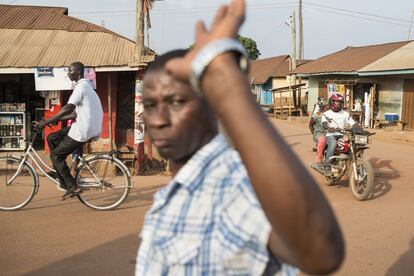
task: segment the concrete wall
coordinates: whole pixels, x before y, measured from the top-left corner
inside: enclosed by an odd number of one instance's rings
[[[397,113],[401,117],[402,110],[403,88],[404,82],[403,78],[394,77],[396,78],[380,77],[382,78],[361,78],[360,81],[366,83],[376,83],[378,87],[379,94],[378,95],[378,118],[384,120],[384,113]],[[319,88],[317,84],[325,79],[321,77],[310,77],[309,80],[308,107],[309,112],[312,112],[313,108],[317,101]]]
[[[379,103],[378,110],[378,118],[384,120],[384,113],[397,113],[401,119],[402,109],[402,105],[404,84],[404,80],[401,78],[382,78],[375,81],[379,87],[378,102]]]

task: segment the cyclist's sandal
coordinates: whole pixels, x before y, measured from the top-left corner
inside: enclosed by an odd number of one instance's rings
[[[80,187],[78,186],[76,186],[71,192],[70,196],[71,198],[76,196],[82,193],[82,191]]]
[[[76,196],[82,193],[82,191],[80,187],[74,187],[76,188],[72,188],[65,192],[65,194],[63,194],[61,200],[63,201],[70,197],[71,198]]]

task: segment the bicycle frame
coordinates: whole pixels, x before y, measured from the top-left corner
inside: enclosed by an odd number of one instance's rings
[[[60,187],[59,181],[48,175],[48,173],[42,168],[45,167],[52,172],[57,172],[53,168],[49,167],[43,159],[39,155],[33,147],[33,143],[37,136],[38,132],[36,132],[24,155],[20,156],[21,160],[18,168],[15,174],[8,180],[6,185],[11,185],[15,178],[20,174],[24,164],[28,159],[32,161],[37,169],[46,177],[54,183],[59,187]],[[87,168],[92,174],[99,184],[98,185],[102,185],[100,180],[92,169],[88,164],[85,159],[79,156],[75,156],[80,162],[80,164],[84,164]],[[35,173],[38,174],[38,173],[35,169]]]
[[[33,162],[36,168],[41,171],[41,173],[58,186],[60,183],[52,177],[48,175],[41,165],[39,165],[38,161],[39,159],[40,163],[50,171],[56,172],[53,168],[49,167],[46,163],[39,155],[33,147],[33,143],[37,136],[38,132],[36,132],[33,138],[24,154],[25,155],[20,156],[21,161],[20,162],[19,166],[15,174],[7,181],[7,185],[10,185],[16,177],[20,174],[22,169],[25,162],[29,159]],[[35,173],[38,174],[38,173],[35,169]]]

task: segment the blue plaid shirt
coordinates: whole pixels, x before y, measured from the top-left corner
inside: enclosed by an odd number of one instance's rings
[[[296,270],[272,257],[266,249],[271,227],[257,199],[238,153],[229,146],[222,135],[219,135],[193,155],[167,186],[162,189],[155,195],[153,205],[146,215],[143,229],[140,235],[142,239],[137,259],[136,275],[143,276],[170,275],[174,276],[179,275],[292,275],[296,274]]]

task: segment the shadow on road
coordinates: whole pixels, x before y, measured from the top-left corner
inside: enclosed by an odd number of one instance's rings
[[[139,244],[138,239],[138,233],[122,237],[84,252],[45,266],[41,268],[22,275],[25,275],[98,275],[134,275],[135,269],[135,260]]]
[[[392,186],[391,181],[400,178],[400,172],[392,166],[392,160],[380,160],[380,158],[375,157],[368,159],[373,167],[374,171],[374,188],[372,193],[368,200],[371,200],[379,198],[385,195],[392,190]],[[344,178],[336,182],[334,186],[338,188],[349,188],[349,181],[347,176],[344,176]]]
[[[67,199],[66,201],[62,202],[60,196],[57,196],[56,199],[53,204],[49,204],[35,207],[31,207],[31,204],[34,203],[41,201],[44,201],[41,199],[42,200],[37,200],[35,199],[26,206],[23,208],[19,210],[19,212],[24,211],[34,210],[39,209],[50,208],[59,206],[77,204],[81,204],[81,202],[76,198]],[[53,197],[49,198],[48,199],[48,200],[53,199]]]
[[[152,204],[153,199],[153,195],[160,189],[166,185],[163,184],[161,185],[153,186],[148,188],[134,189],[133,192],[128,195],[128,197],[124,203],[124,204],[132,202],[135,202],[139,204],[137,205],[130,206],[123,208],[118,208],[121,209],[125,209],[139,207],[147,206]]]
[[[282,137],[285,139],[293,137],[308,136],[312,135],[309,133],[311,132],[307,132],[305,133],[296,134],[284,136]]]
[[[406,252],[402,254],[398,260],[390,267],[386,274],[388,276],[409,276],[414,275],[414,238],[413,238],[410,243],[410,248]]]
[[[288,145],[291,147],[293,147],[298,145],[302,143],[300,142],[295,142]]]
[[[387,194],[392,188],[391,181],[400,178],[400,172],[392,166],[392,160],[382,160],[376,157],[374,157],[369,160],[374,169],[374,190],[372,194],[371,199],[379,198]]]

